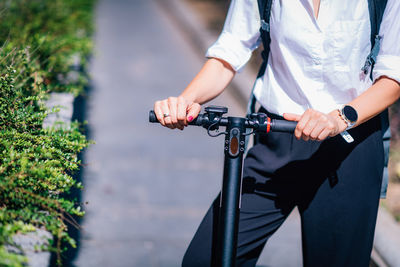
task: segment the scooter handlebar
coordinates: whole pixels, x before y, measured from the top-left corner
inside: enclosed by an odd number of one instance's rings
[[[267,132],[271,131],[274,132],[287,132],[291,133],[294,132],[295,128],[296,128],[297,122],[291,121],[272,119],[270,122],[270,127],[267,127],[266,123],[265,125],[258,130],[265,129],[263,130],[268,129]],[[189,125],[192,125],[203,126],[203,123],[209,122],[208,121],[205,114],[199,114],[197,118],[190,122]],[[153,110],[152,109],[149,113],[149,122],[153,123],[157,123],[159,122]],[[221,125],[226,125],[227,121],[225,117],[221,121]],[[251,125],[250,123],[246,125]],[[249,127],[247,128],[251,128],[253,127]]]

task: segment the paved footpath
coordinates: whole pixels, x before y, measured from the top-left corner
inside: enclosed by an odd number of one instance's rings
[[[199,69],[204,61],[187,44],[186,40],[154,2],[150,0],[100,0],[97,10],[96,52],[92,65],[93,89],[90,93],[88,111],[90,138],[96,141],[85,154],[87,164],[83,179],[84,185],[83,200],[90,202],[86,207],[87,213],[82,223],[84,229],[81,235],[79,254],[72,264],[79,267],[179,266],[182,256],[203,215],[218,192],[221,182],[223,156],[222,149],[223,137],[210,138],[203,129],[191,127],[184,131],[172,131],[148,123],[148,112],[155,100],[178,94]],[[298,217],[292,216],[272,239],[268,250],[259,261],[259,266],[301,266],[299,240]],[[213,103],[231,106],[231,115],[242,115],[243,112],[228,91]]]

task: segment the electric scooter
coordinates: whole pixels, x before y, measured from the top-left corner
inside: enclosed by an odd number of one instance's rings
[[[249,115],[245,118],[239,117],[223,117],[228,112],[228,108],[219,106],[207,106],[204,114],[199,114],[189,125],[201,126],[207,129],[208,136],[215,137],[225,134],[224,149],[225,158],[224,163],[223,179],[220,202],[217,245],[213,253],[216,257],[217,266],[226,267],[231,267],[235,266],[237,246],[238,226],[240,203],[243,157],[246,150],[246,136],[256,133],[283,132],[293,132],[298,122],[272,119],[263,113],[254,113]],[[153,110],[149,112],[149,121],[153,123],[159,123]],[[219,127],[225,127],[225,131],[219,131]]]

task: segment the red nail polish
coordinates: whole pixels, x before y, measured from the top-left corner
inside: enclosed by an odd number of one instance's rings
[[[193,118],[192,116],[189,116],[187,120],[190,122],[194,119]]]

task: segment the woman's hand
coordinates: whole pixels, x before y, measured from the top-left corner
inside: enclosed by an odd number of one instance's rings
[[[191,121],[197,117],[201,109],[200,103],[201,105],[213,99],[223,92],[223,91],[235,75],[235,72],[229,64],[222,59],[210,58],[206,62],[200,71],[180,95],[179,97],[173,97],[155,102],[154,107],[154,111],[158,120],[162,125],[172,129],[178,128],[182,130]]]
[[[154,111],[158,120],[162,125],[172,129],[179,128],[177,129],[183,130],[185,126],[187,126],[189,121],[190,122],[197,117],[202,107],[197,103],[187,101],[184,97],[180,96],[178,97],[170,97],[167,99],[156,101],[154,105]]]
[[[298,123],[294,133],[297,139],[302,139],[306,141],[311,140],[323,141],[328,137],[332,137],[344,131],[347,127],[347,125],[341,117],[338,110],[335,110],[327,114],[312,109],[308,109],[301,116],[299,115],[288,113],[283,114],[283,117],[287,120],[293,121],[297,121]]]

